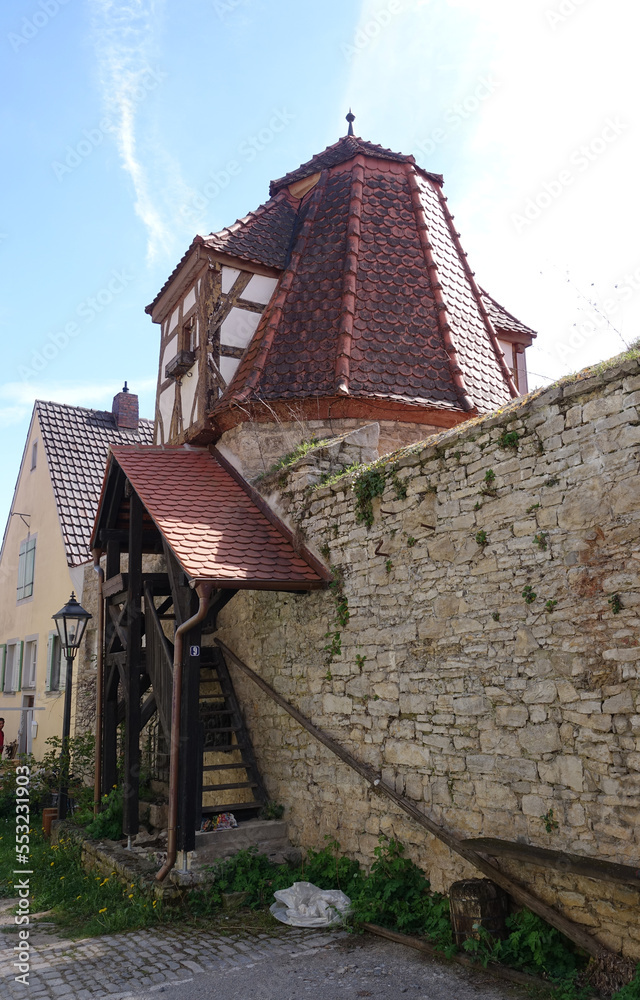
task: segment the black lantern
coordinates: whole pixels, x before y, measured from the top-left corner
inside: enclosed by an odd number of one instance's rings
[[[69,601],[59,612],[51,617],[55,621],[62,648],[66,657],[74,658],[82,641],[88,620],[92,618],[91,614],[82,607],[75,598],[75,593],[72,591]]]
[[[52,617],[55,622],[62,649],[66,658],[66,681],[64,705],[58,804],[58,820],[66,819],[68,808],[69,743],[71,722],[71,696],[73,661],[82,641],[88,620],[93,617],[77,601],[73,591],[68,603]]]

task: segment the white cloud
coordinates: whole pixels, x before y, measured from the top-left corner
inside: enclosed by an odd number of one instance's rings
[[[185,189],[177,163],[158,143],[151,122],[141,131],[141,116],[147,102],[157,86],[162,86],[169,74],[159,63],[160,48],[157,40],[166,0],[91,0],[93,15],[93,34],[98,63],[99,79],[106,111],[114,123],[116,140],[123,168],[130,178],[134,190],[135,210],[148,232],[148,259],[153,260],[161,254],[173,252],[172,231],[166,216],[173,214],[167,204],[173,194],[175,201],[185,202]]]

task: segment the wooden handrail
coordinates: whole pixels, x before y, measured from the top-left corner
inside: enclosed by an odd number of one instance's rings
[[[389,785],[368,765],[359,760],[327,734],[317,727],[231,651],[221,640],[215,639],[216,643],[225,656],[312,735],[373,786],[374,790],[394,801],[402,810],[434,836],[511,895],[516,902],[528,908],[562,933],[589,954],[599,959],[613,954],[583,928],[550,907],[524,887],[509,877],[491,860],[475,851],[456,836],[437,824],[422,812],[409,800],[398,793]]]

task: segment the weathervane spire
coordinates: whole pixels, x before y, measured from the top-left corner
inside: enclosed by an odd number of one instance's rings
[[[352,124],[355,119],[355,114],[354,116],[352,112],[350,107],[348,115],[347,113],[346,118],[348,124],[348,129],[347,136],[354,136],[353,124]]]

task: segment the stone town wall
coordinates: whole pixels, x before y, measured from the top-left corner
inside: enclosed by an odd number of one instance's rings
[[[292,420],[284,422],[269,422],[247,421],[224,433],[216,446],[237,466],[245,477],[251,480],[266,473],[277,460],[296,449],[303,441],[322,440],[348,434],[361,428],[364,421],[351,418],[338,418],[312,420],[305,417],[295,420],[292,413]],[[378,457],[422,439],[440,429],[434,426],[387,420],[381,420],[375,424],[376,430],[375,447]]]
[[[219,637],[297,707],[444,826],[463,837],[496,837],[637,866],[640,859],[640,713],[638,671],[640,664],[640,490],[640,365],[637,359],[515,401],[504,410],[429,438],[387,458],[384,495],[373,500],[374,521],[370,529],[358,521],[351,475],[320,486],[312,452],[296,467],[260,484],[280,512],[341,575],[350,617],[345,627],[336,624],[336,594],[329,590],[306,595],[240,592],[219,615]],[[440,891],[472,871],[322,747],[240,673],[232,672],[270,795],[285,806],[290,835],[300,846],[322,846],[325,833],[337,837],[345,851],[369,864],[380,832],[400,837]],[[640,958],[640,893],[630,888],[505,861],[501,862],[570,917],[590,927],[603,942],[633,958]],[[326,649],[338,632],[340,652],[331,659]]]

